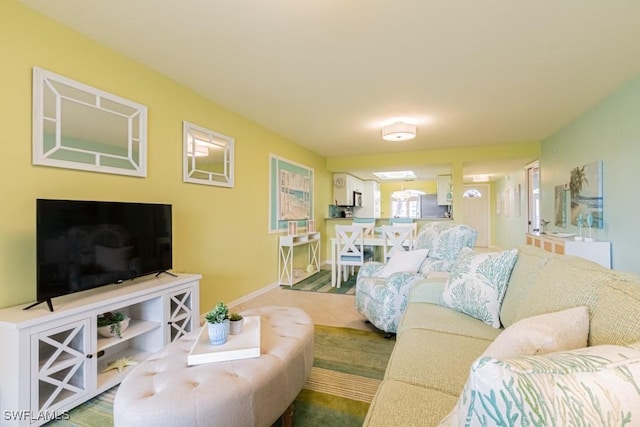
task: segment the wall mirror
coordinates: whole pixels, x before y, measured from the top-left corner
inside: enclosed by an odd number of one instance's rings
[[[33,74],[33,164],[135,176],[146,176],[147,107],[42,69],[35,67]]]
[[[183,125],[183,182],[228,187],[234,187],[234,139],[230,137],[201,127],[185,121]]]

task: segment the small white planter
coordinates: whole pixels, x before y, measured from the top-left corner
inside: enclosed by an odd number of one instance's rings
[[[243,330],[244,318],[241,318],[243,319],[232,321],[230,321],[230,334],[234,335],[236,334],[240,334]]]
[[[229,319],[225,319],[222,323],[217,323],[213,324],[211,323],[207,323],[208,332],[209,336],[210,344],[215,346],[223,344],[227,342],[229,333]]]

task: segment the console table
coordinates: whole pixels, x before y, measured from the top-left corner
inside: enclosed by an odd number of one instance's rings
[[[120,383],[131,368],[106,370],[110,363],[126,356],[140,363],[151,354],[199,327],[199,275],[181,274],[176,277],[167,275],[147,276],[120,284],[106,286],[55,298],[54,303],[55,311],[51,312],[43,305],[24,311],[24,305],[0,309],[0,408],[5,412],[0,421],[0,426],[36,426],[52,420],[74,407]],[[129,326],[121,337],[101,338],[97,332],[97,316],[103,313],[118,310],[125,312],[130,318]]]
[[[596,262],[607,268],[611,268],[611,242],[605,241],[584,241],[574,240],[573,236],[569,237],[562,237],[551,234],[527,233],[526,238],[527,245],[532,245],[553,253],[577,256]]]
[[[279,248],[278,269],[279,275],[278,280],[278,284],[292,286],[315,273],[319,271],[320,265],[320,247],[321,237],[320,232],[310,232],[293,235],[285,235],[279,237]],[[307,251],[307,263],[303,270],[294,270],[294,249],[298,247],[306,247]],[[307,271],[307,265],[312,265],[312,271]]]

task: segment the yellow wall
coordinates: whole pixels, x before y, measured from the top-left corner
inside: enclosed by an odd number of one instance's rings
[[[0,4],[0,94],[0,114],[3,126],[3,153],[0,157],[0,178],[2,185],[0,212],[0,308],[36,300],[35,265],[35,199],[41,198],[132,201],[169,203],[173,205],[174,239],[174,271],[201,273],[201,311],[205,311],[219,300],[230,301],[275,282],[277,277],[277,234],[268,234],[269,157],[271,153],[315,169],[315,217],[323,218],[331,197],[331,176],[325,169],[325,160],[318,155],[200,96],[142,65],[112,51],[12,0],[3,0]],[[146,179],[31,165],[32,69],[34,65],[148,106],[148,173]],[[181,153],[183,119],[236,138],[235,188],[230,189],[183,183]]]

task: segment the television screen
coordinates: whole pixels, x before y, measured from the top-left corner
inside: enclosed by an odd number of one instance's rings
[[[138,203],[58,200],[37,199],[37,234],[37,301],[50,303],[50,298],[114,283],[118,283],[148,274],[162,272],[172,268],[172,224],[171,205]]]

